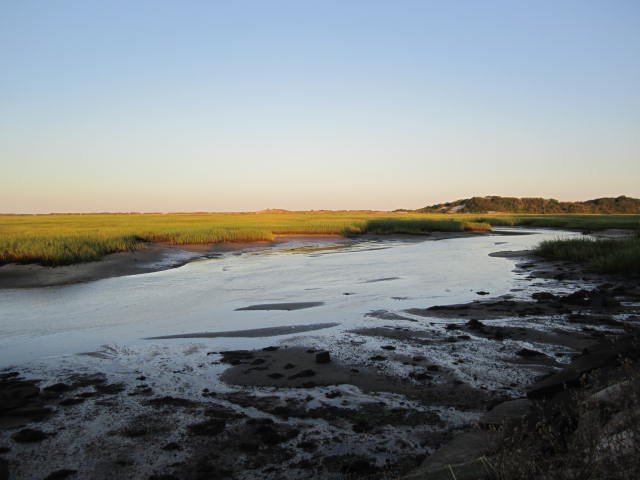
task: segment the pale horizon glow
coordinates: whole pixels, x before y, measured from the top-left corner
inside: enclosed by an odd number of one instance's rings
[[[194,0],[86,1],[35,2],[4,2],[0,16],[0,155],[0,213],[252,211],[274,208],[294,210],[415,208],[465,197],[491,195],[579,200],[620,195],[640,197],[640,7],[639,1],[465,1],[455,2],[358,0],[310,2],[280,1],[203,2]]]

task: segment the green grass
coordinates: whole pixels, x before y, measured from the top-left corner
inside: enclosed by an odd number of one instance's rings
[[[640,228],[640,215],[521,215],[427,214],[411,212],[321,211],[317,212],[255,213],[138,214],[62,214],[40,215],[0,215],[0,263],[39,263],[45,265],[63,265],[98,260],[110,253],[135,250],[147,242],[158,242],[174,245],[234,242],[273,241],[276,236],[291,234],[334,234],[350,236],[368,233],[379,234],[425,234],[435,231],[457,232],[464,231],[488,231],[492,226],[527,226],[592,230],[607,228]]]
[[[535,251],[537,255],[550,259],[566,260],[586,265],[599,272],[606,273],[640,274],[640,235],[626,239],[598,239],[594,240],[585,238],[543,241]]]

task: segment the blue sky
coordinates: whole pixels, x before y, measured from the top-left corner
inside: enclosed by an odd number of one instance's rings
[[[230,211],[269,208],[309,209],[332,208],[406,209],[473,195],[541,196],[572,200],[623,194],[640,197],[640,2],[636,1],[267,1],[5,1],[0,1],[0,144],[0,212],[96,211]]]

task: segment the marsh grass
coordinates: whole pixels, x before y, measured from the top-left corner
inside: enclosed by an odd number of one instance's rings
[[[399,213],[359,211],[317,211],[319,212],[155,214],[62,214],[40,215],[0,215],[0,264],[13,263],[39,263],[45,265],[63,265],[98,260],[111,253],[135,250],[147,242],[164,243],[174,245],[238,242],[273,241],[276,236],[289,234],[354,236],[364,234],[412,234],[421,235],[436,231],[452,232],[471,231],[488,231],[494,225],[578,228],[583,229],[620,228],[639,228],[640,216],[622,215],[567,215],[533,216],[453,214],[449,215],[406,212]]]
[[[640,274],[640,235],[631,238],[619,239],[593,239],[585,238],[552,240],[543,242],[536,248],[535,253],[542,257],[550,259],[566,260],[586,265],[596,271],[604,273]]]
[[[548,228],[567,229],[574,229],[586,231],[595,231],[607,229],[623,229],[640,230],[640,215],[604,215],[592,214],[558,215],[554,214],[546,215],[528,215],[475,215],[476,221],[487,222],[494,226],[514,226]]]
[[[368,221],[366,227],[366,233],[383,234],[411,234],[418,235],[436,231],[454,232],[471,231],[491,231],[491,224],[484,222],[485,223],[447,219],[443,220],[431,219],[412,219],[376,219]]]

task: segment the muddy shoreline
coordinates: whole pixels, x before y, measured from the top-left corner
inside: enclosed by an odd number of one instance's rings
[[[570,264],[546,262],[522,254],[517,258],[504,258],[533,283],[555,276],[571,291],[562,293],[539,290],[524,298],[485,296],[466,304],[407,309],[400,314],[381,311],[369,312],[369,325],[348,331],[331,352],[313,336],[280,341],[276,335],[271,346],[247,350],[223,351],[185,349],[183,355],[194,357],[189,371],[177,369],[173,375],[188,385],[197,377],[210,378],[196,395],[163,384],[145,373],[144,365],[124,378],[94,370],[63,372],[54,378],[32,378],[18,370],[0,372],[0,478],[143,478],[151,480],[191,479],[312,478],[430,478],[448,465],[473,463],[493,442],[486,427],[529,414],[536,399],[552,397],[581,382],[586,374],[602,368],[618,369],[622,354],[634,354],[640,310],[640,287],[625,278],[596,276]],[[585,278],[598,285],[584,289]]]

